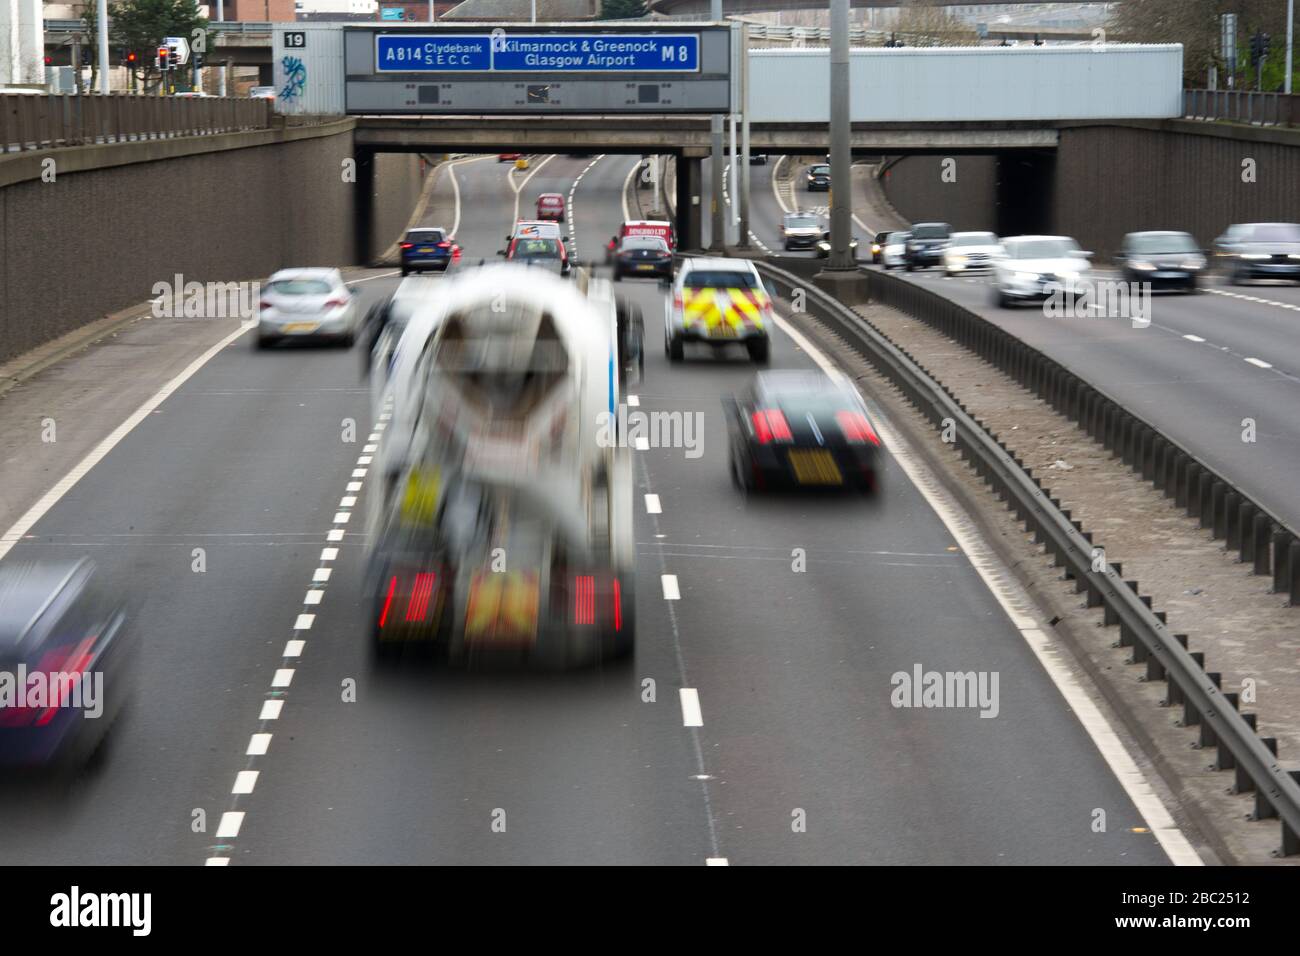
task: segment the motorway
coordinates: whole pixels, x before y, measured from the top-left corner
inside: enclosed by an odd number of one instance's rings
[[[1135,327],[1129,320],[1116,318],[1047,318],[1036,305],[1002,310],[993,304],[988,277],[947,278],[936,270],[908,274],[896,269],[895,275],[921,284],[974,311],[1055,359],[1187,448],[1291,527],[1300,529],[1300,483],[1295,480],[1295,465],[1300,459],[1300,418],[1292,413],[1300,395],[1300,284],[1266,281],[1233,287],[1216,276],[1207,279],[1200,295],[1152,294],[1149,327]],[[772,190],[772,165],[752,167],[751,198],[754,208],[750,227],[762,243],[781,255],[779,232],[782,210]],[[797,189],[794,197],[801,206],[825,206],[825,195]],[[880,228],[862,211],[854,232],[863,241]],[[1256,442],[1243,443],[1244,418],[1256,422]],[[1109,276],[1104,263],[1094,261],[1100,279]],[[1166,224],[1150,223],[1148,228],[1163,229]],[[1214,236],[1197,238],[1207,246]]]
[[[1150,831],[1152,798],[1118,776],[1060,689],[1071,678],[1045,668],[956,535],[899,464],[887,462],[878,501],[830,496],[745,499],[729,482],[720,398],[746,384],[755,369],[740,356],[669,365],[660,346],[662,301],[654,284],[620,283],[646,311],[646,380],[631,389],[643,409],[701,413],[703,456],[663,447],[637,452],[638,646],[634,665],[561,677],[377,666],[370,657],[368,607],[361,588],[371,414],[356,351],[298,348],[253,352],[247,333],[220,350],[55,503],[5,560],[92,553],[112,588],[128,600],[145,647],[133,704],[114,728],[106,761],[67,789],[21,788],[0,794],[0,862],[53,864],[596,863],[1163,864],[1170,856]],[[526,216],[541,191],[570,195],[579,258],[596,262],[623,216],[622,191],[635,157],[553,157],[521,174],[488,158],[460,163],[439,184],[434,215],[454,221],[467,268],[501,248],[518,200]],[[995,720],[970,709],[901,709],[891,706],[891,673],[925,670],[998,672],[1001,698]],[[817,357],[784,324],[774,332],[773,368],[811,368]],[[391,269],[356,274],[366,306],[397,286]],[[341,422],[356,420],[362,441],[340,441]],[[206,548],[206,572],[192,571],[192,548]],[[1092,832],[1097,808],[1106,810],[1106,832]],[[806,551],[806,571],[793,570],[795,549]]]

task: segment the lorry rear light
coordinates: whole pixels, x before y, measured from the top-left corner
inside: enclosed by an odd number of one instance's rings
[[[574,579],[574,625],[590,625],[595,623],[595,579],[593,575],[577,575]]]
[[[404,618],[406,622],[422,622],[426,619],[431,596],[436,580],[436,574],[432,572],[422,572],[416,574]]]

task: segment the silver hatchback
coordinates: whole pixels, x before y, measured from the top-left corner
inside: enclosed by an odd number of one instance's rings
[[[335,341],[349,346],[356,340],[360,319],[356,298],[346,285],[338,268],[300,268],[282,270],[272,275],[263,287],[260,298],[256,339],[259,348],[287,339],[314,339]]]

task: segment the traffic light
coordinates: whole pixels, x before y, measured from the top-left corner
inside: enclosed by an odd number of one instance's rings
[[[53,65],[53,57],[49,55],[44,55],[44,66],[49,67]]]
[[[170,56],[171,52],[168,46],[160,46],[157,50],[157,57],[156,62],[159,70],[164,72],[171,69]]]
[[[84,68],[92,65],[92,50],[88,47],[82,47],[81,52],[81,64]]]
[[[133,51],[128,51],[124,58],[124,62],[129,66],[133,67],[137,64],[138,60],[137,54]]]
[[[203,66],[203,53],[196,51],[191,53],[193,67],[200,70]]]
[[[1256,32],[1251,38],[1251,61],[1252,65],[1257,65],[1268,56],[1271,39],[1270,35],[1262,32]]]

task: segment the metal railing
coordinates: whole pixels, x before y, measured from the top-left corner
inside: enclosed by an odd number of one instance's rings
[[[1187,635],[1169,633],[1163,612],[1152,609],[1150,598],[1139,593],[1138,582],[1124,579],[1121,563],[1103,561],[1098,569],[1091,533],[1053,498],[1048,487],[916,360],[846,306],[800,276],[765,263],[756,263],[761,273],[783,287],[804,289],[808,310],[830,324],[846,342],[891,380],[934,425],[955,425],[955,448],[1016,515],[1092,608],[1103,607],[1103,626],[1119,626],[1118,646],[1132,648],[1131,664],[1145,664],[1147,680],[1167,682],[1166,705],[1183,707],[1182,725],[1199,728],[1199,747],[1215,749],[1214,770],[1234,771],[1233,793],[1254,793],[1254,819],[1278,819],[1281,825],[1280,856],[1300,854],[1300,770],[1289,770],[1277,758],[1277,740],[1256,735],[1256,714],[1239,712],[1240,695],[1221,690],[1221,674],[1207,671],[1203,652],[1187,650]],[[978,354],[1077,423],[1187,511],[1215,529],[1259,573],[1267,573],[1270,543],[1278,565],[1273,569],[1275,590],[1300,598],[1300,540],[1206,466],[1097,389],[993,323],[926,287],[870,270],[865,273],[871,300],[914,316]],[[804,259],[786,262],[803,269]]]
[[[272,29],[272,21],[209,21],[208,31],[218,33],[238,33],[269,34]],[[89,34],[86,22],[78,19],[44,19],[44,29],[46,33],[57,34]]]
[[[5,153],[102,143],[113,143],[207,135],[270,128],[273,113],[270,99],[199,97],[166,97],[124,94],[96,95],[24,95],[0,93],[0,156]]]
[[[1300,126],[1300,95],[1271,92],[1229,90],[1186,89],[1184,93],[1183,114],[1185,118],[1208,121],[1223,120],[1262,126]]]

